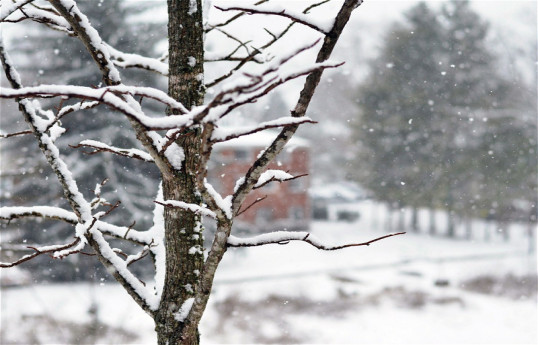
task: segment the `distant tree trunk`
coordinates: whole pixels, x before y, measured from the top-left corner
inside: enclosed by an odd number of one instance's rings
[[[454,238],[455,236],[455,226],[453,210],[450,207],[447,211],[447,224],[446,228],[447,228],[446,232],[446,236],[450,238]]]
[[[405,209],[401,208],[399,208],[398,211],[398,231],[404,231],[405,229]]]
[[[467,216],[463,219],[465,226],[465,232],[466,238],[467,240],[471,240],[473,236],[472,232],[473,232],[472,224],[472,220],[471,217]]]
[[[429,211],[429,234],[432,236],[436,235],[437,231],[436,224],[436,212],[434,208],[430,208]]]
[[[411,228],[413,232],[419,232],[419,224],[418,213],[418,209],[417,207],[413,207],[412,209],[411,224]]]
[[[386,231],[391,232],[393,229],[392,218],[393,220],[393,210],[389,203],[388,205],[387,203],[387,211],[386,222],[385,227]]]
[[[188,327],[190,334],[184,334],[185,325],[178,312],[187,305],[186,301],[193,297],[204,262],[201,217],[185,209],[165,207],[165,212],[166,276],[160,306],[156,313],[155,319],[159,345],[199,344],[199,337],[197,327]],[[189,108],[202,104],[204,98],[203,75],[204,48],[203,41],[202,8],[201,0],[196,0],[196,9],[191,7],[192,1],[176,0],[168,0],[169,21],[168,26],[169,48],[169,95]],[[184,158],[180,171],[175,167],[173,176],[162,176],[163,196],[165,200],[177,200],[200,205],[201,197],[196,187],[196,180],[200,162],[201,136],[199,128],[191,128],[182,133],[176,143],[183,150]]]
[[[500,231],[502,234],[503,239],[505,242],[509,242],[510,238],[510,229],[509,222],[502,220],[504,221],[499,221],[497,226]]]
[[[485,242],[489,242],[491,238],[491,230],[490,223],[487,219],[485,222],[484,229],[484,240]]]
[[[528,241],[528,254],[533,254],[536,249],[536,236],[537,224],[529,220],[528,225],[527,231]]]

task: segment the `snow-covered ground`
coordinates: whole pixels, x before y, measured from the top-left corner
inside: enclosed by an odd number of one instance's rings
[[[526,227],[511,225],[511,240],[507,244],[501,236],[491,236],[489,243],[479,239],[471,241],[413,234],[389,238],[366,247],[349,248],[332,252],[323,252],[305,243],[294,243],[253,248],[230,249],[217,276],[213,295],[201,327],[203,343],[269,343],[466,344],[535,344],[538,340],[537,328],[536,255],[527,254]],[[1,293],[1,343],[82,344],[152,344],[156,341],[151,319],[143,313],[119,286],[109,283],[96,284],[58,284],[5,289]],[[383,235],[381,221],[375,222],[373,218],[383,214],[378,205],[368,202],[357,205],[362,217],[354,223],[314,222],[311,231],[321,238],[339,243],[363,241]],[[96,306],[98,324],[92,328],[92,316],[88,311],[93,302]],[[486,225],[476,223],[475,228],[480,229]]]

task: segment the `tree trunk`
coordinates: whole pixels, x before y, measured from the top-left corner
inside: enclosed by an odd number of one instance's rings
[[[451,207],[449,207],[446,212],[447,218],[447,223],[446,228],[447,228],[446,232],[446,236],[450,238],[454,238],[455,236],[455,230],[454,213]]]
[[[429,234],[432,236],[436,235],[437,230],[436,227],[436,216],[435,212],[436,212],[434,208],[430,208],[429,213],[430,213],[429,222]]]
[[[397,224],[398,229],[396,230],[400,231],[404,231],[405,229],[405,218],[406,210],[403,208],[399,208],[398,211],[398,226]]]
[[[473,233],[472,218],[469,216],[465,216],[464,220],[465,226],[466,239],[468,240],[472,240],[473,238]]]
[[[391,208],[390,204],[387,204],[387,211],[385,227],[386,231],[391,232],[393,227],[392,225],[393,211],[392,206]]]
[[[411,228],[413,232],[420,232],[419,229],[418,210],[418,208],[413,206],[412,211],[411,224]]]
[[[156,330],[159,345],[199,344],[199,333],[197,327],[186,327],[184,321],[199,283],[199,276],[204,264],[202,225],[200,216],[182,209],[166,207],[164,214],[165,223],[166,275],[160,305],[155,315]],[[203,58],[204,54],[203,39],[202,11],[201,0],[196,0],[196,8],[190,6],[193,1],[175,0],[168,0],[169,22],[168,26],[169,48],[169,95],[189,108],[202,104],[204,98],[203,75]],[[184,159],[180,167],[175,163],[173,176],[163,176],[162,186],[164,200],[176,200],[201,205],[201,198],[196,186],[196,179],[200,169],[201,132],[199,128],[191,128],[181,133],[175,143],[182,149],[168,150],[167,154],[180,156],[183,149]],[[190,329],[187,335],[184,329]]]

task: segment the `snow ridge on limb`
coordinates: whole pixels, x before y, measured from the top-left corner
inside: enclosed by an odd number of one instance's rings
[[[321,250],[330,251],[351,247],[364,246],[368,246],[375,242],[391,237],[405,234],[405,232],[390,233],[386,235],[364,242],[356,243],[349,243],[341,245],[336,245],[326,244],[317,237],[307,232],[276,231],[248,238],[241,238],[231,235],[228,239],[227,243],[229,247],[247,247],[260,246],[270,244],[287,244],[291,241],[300,241],[305,242]]]
[[[13,1],[6,0],[2,0],[0,10],[0,22],[5,20],[7,17],[27,4],[34,1],[35,0],[11,0]]]
[[[126,68],[139,68],[144,69],[158,73],[164,76],[168,76],[168,71],[169,67],[167,63],[164,62],[159,59],[146,57],[138,54],[126,53],[120,51],[107,44],[106,45],[110,52],[112,60],[115,65],[119,67]]]
[[[121,156],[138,159],[143,161],[150,162],[154,161],[152,157],[147,152],[137,149],[128,149],[120,148],[108,145],[98,141],[92,140],[83,140],[78,144],[70,147],[75,148],[86,147],[95,149],[96,150],[87,154],[93,154],[101,152],[110,152]]]
[[[0,20],[0,22],[17,23],[26,20],[31,20],[38,23],[44,24],[50,28],[59,31],[72,35],[73,31],[69,23],[56,12],[53,8],[47,7],[39,7],[34,4],[30,4],[29,6],[23,6],[27,4],[25,2],[23,5],[18,7],[15,11],[10,13],[4,18]],[[10,0],[3,0],[4,2]]]
[[[307,117],[298,118],[289,116],[291,117],[282,117],[278,119],[270,121],[263,122],[256,126],[244,127],[231,130],[230,129],[216,128],[213,132],[211,138],[211,142],[214,143],[227,141],[232,139],[251,134],[264,130],[272,128],[282,127],[293,124],[314,123],[318,123]]]
[[[205,207],[199,206],[200,205],[174,200],[155,200],[154,202],[163,206],[168,207],[179,208],[190,211],[196,214],[199,214],[213,218],[216,218],[216,213],[211,210]]]
[[[270,169],[261,174],[257,182],[252,188],[254,189],[260,188],[271,182],[275,181],[282,182],[292,180],[301,177],[306,176],[304,175],[294,176],[282,170],[274,170]]]
[[[75,225],[78,223],[78,219],[75,213],[58,207],[44,206],[31,206],[27,207],[19,206],[9,207],[0,207],[0,220],[9,220],[21,218],[46,218],[63,221]],[[149,233],[135,230],[130,227],[118,226],[105,222],[101,220],[97,220],[94,225],[95,228],[99,229],[103,234],[117,238],[124,239],[139,244],[146,245],[151,243],[152,239]]]

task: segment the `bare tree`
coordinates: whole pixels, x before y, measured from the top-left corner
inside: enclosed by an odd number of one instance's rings
[[[294,134],[300,124],[312,122],[305,114],[324,69],[338,67],[340,63],[328,62],[329,57],[353,10],[361,4],[362,0],[345,0],[334,19],[323,23],[311,20],[307,14],[310,9],[325,2],[317,3],[299,13],[263,1],[250,5],[224,4],[216,8],[222,11],[237,11],[236,15],[218,25],[204,26],[202,0],[168,0],[168,26],[169,54],[159,59],[119,51],[103,41],[73,0],[2,0],[1,22],[17,22],[34,21],[76,37],[82,41],[101,73],[102,85],[96,88],[72,85],[44,85],[25,87],[2,42],[0,46],[1,61],[11,88],[1,88],[1,98],[13,98],[18,102],[20,111],[29,128],[23,132],[6,134],[5,138],[20,135],[33,135],[60,183],[71,210],[51,206],[1,207],[0,218],[9,221],[17,218],[32,217],[55,219],[73,224],[73,236],[63,244],[31,246],[32,252],[13,262],[2,263],[0,267],[11,267],[45,253],[59,259],[80,252],[89,247],[101,262],[139,306],[154,319],[159,344],[199,344],[198,326],[210,295],[216,270],[228,247],[252,246],[293,241],[304,241],[320,249],[331,250],[354,246],[363,246],[395,234],[390,234],[367,242],[330,246],[306,232],[277,232],[244,239],[232,236],[232,223],[252,189],[273,181],[286,181],[296,178],[282,171],[267,170],[268,166]],[[142,164],[154,164],[159,168],[162,182],[156,196],[152,227],[145,230],[111,224],[104,220],[117,204],[111,204],[100,197],[104,182],[96,186],[94,198],[90,199],[79,192],[76,179],[63,159],[55,141],[65,130],[61,125],[61,118],[71,113],[103,105],[108,106],[127,119],[140,144],[140,148],[123,148],[111,146],[97,140],[86,140],[74,144],[101,152],[107,152],[140,160]],[[237,183],[233,194],[223,197],[206,181],[207,165],[215,143],[275,127],[281,128],[280,132]],[[306,76],[304,87],[290,116],[232,133],[218,127],[219,122],[233,110],[267,95],[273,89],[301,76]],[[288,28],[279,33],[269,32],[271,38],[264,47],[252,48],[239,39],[237,49],[219,58],[204,59],[204,35],[217,31],[233,37],[226,27],[245,13],[284,17],[290,20]],[[298,46],[293,52],[274,57],[269,62],[261,58],[263,50],[279,40],[294,25],[304,25],[324,35],[322,41]],[[123,85],[119,68],[141,68],[168,76],[168,93],[153,88]],[[129,270],[129,265],[148,255],[153,259],[155,270],[154,283],[143,282]],[[204,64],[206,60],[235,62],[235,66],[211,82],[204,82]],[[288,61],[304,51],[318,49],[316,61],[307,66],[282,70]],[[214,218],[217,229],[211,246],[207,252],[203,244],[202,217]],[[164,104],[168,110],[162,117],[150,117],[143,112],[142,101],[145,97]],[[112,247],[110,239],[124,240],[139,246],[139,252],[128,255],[121,249]],[[60,99],[57,111],[42,109],[39,98]],[[259,73],[240,73],[249,62],[263,65]],[[204,94],[207,86],[218,87],[218,91],[210,95]],[[222,83],[233,78],[233,83]]]

